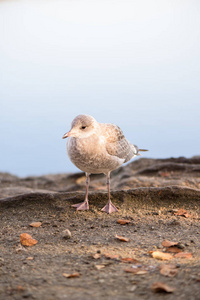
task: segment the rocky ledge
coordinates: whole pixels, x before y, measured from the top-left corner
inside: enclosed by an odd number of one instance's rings
[[[200,185],[200,156],[199,156],[188,159],[183,157],[178,158],[160,159],[148,159],[142,158],[134,161],[118,169],[111,174],[111,188],[113,195],[120,191],[125,194],[130,194],[132,189],[132,193],[141,194],[146,191],[147,194],[155,191],[175,189],[178,196],[179,191],[182,198],[183,191],[191,196],[193,192],[196,197],[199,193]],[[6,173],[0,173],[0,199],[3,201],[8,201],[16,199],[20,199],[19,194],[23,199],[23,195],[32,193],[41,194],[48,194],[59,196],[65,195],[70,197],[78,192],[85,192],[85,175],[82,171],[78,173],[60,174],[37,176],[31,176],[22,178]],[[106,179],[104,175],[91,175],[90,191],[92,191],[96,194],[106,191]]]
[[[90,211],[77,211],[70,205],[84,200],[85,186],[85,177],[83,173],[50,175],[22,178],[6,173],[0,173],[0,226],[1,230],[0,239],[0,299],[41,299],[45,300],[56,299],[60,300],[67,299],[75,300],[82,299],[114,299],[119,300],[138,299],[163,299],[162,293],[168,293],[167,300],[180,299],[199,299],[200,265],[200,230],[199,226],[200,214],[200,157],[187,158],[182,157],[166,159],[138,159],[129,164],[118,169],[111,174],[111,191],[112,201],[120,211],[109,215],[100,211],[107,201],[105,175],[92,175],[89,195]]]

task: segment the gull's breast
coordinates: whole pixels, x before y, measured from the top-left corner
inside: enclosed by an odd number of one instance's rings
[[[67,143],[67,152],[69,157],[73,164],[77,166],[81,170],[88,173],[107,173],[119,167],[124,163],[124,159],[118,158],[119,157],[109,155],[106,150],[105,143],[105,138],[102,136],[93,136],[83,139],[73,138],[75,137],[69,137]]]

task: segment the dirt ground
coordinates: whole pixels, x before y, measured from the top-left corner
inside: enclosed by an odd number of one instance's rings
[[[120,211],[109,215],[100,211],[107,201],[107,195],[105,191],[105,178],[101,176],[92,176],[91,191],[89,195],[90,211],[77,212],[71,205],[84,200],[84,177],[83,173],[71,174],[63,174],[21,178],[5,173],[0,174],[0,274],[0,299],[10,300],[15,299],[69,300],[82,299],[114,299],[118,300],[129,299],[187,299],[192,300],[200,299],[200,182],[200,157],[189,159],[184,158],[163,160],[141,159],[124,167],[113,173],[112,180],[112,201]],[[161,244],[165,240],[178,243],[175,251],[168,260],[161,260],[152,257],[154,251],[169,253],[170,249]],[[37,240],[37,244],[29,247],[23,246],[20,242],[21,233],[27,233]],[[152,291],[152,285],[157,282],[165,283],[174,290],[170,293]],[[175,274],[162,275],[159,268],[164,264],[169,265],[173,264],[176,270]],[[41,222],[41,227],[30,227],[31,222]],[[117,222],[120,218],[131,221],[124,225]],[[182,258],[177,257],[177,250],[187,256]],[[121,241],[116,235],[128,238],[127,242]],[[182,215],[178,215],[180,209],[185,209]],[[67,236],[66,229],[71,232],[71,237]],[[72,274],[78,277],[68,278]]]

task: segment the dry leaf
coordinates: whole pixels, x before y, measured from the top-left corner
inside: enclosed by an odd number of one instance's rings
[[[101,256],[101,255],[97,253],[91,256],[95,259],[99,259]]]
[[[151,289],[152,291],[157,293],[161,292],[172,293],[175,289],[171,287],[164,283],[160,282],[155,282],[151,287]]]
[[[129,224],[131,221],[126,219],[118,219],[117,222],[118,223],[121,225]]]
[[[40,227],[42,224],[42,222],[31,222],[33,223],[29,224],[29,226],[34,227]]]
[[[131,258],[121,258],[120,261],[126,263],[139,263],[139,261],[135,259]]]
[[[188,259],[192,258],[192,253],[181,252],[176,254],[173,256],[176,258],[184,258]]]
[[[159,175],[162,177],[169,177],[171,175],[170,172],[159,172]]]
[[[160,260],[168,260],[173,258],[173,257],[172,255],[168,253],[164,253],[160,251],[153,251],[151,254],[153,258]]]
[[[77,272],[71,274],[63,273],[63,275],[64,277],[69,278],[75,278],[80,277],[80,274]]]
[[[119,255],[115,255],[107,253],[105,253],[104,256],[109,259],[118,259],[119,257]]]
[[[180,249],[180,248],[172,246],[172,247],[167,248],[166,251],[169,253],[178,253],[183,251]]]
[[[83,176],[79,177],[76,181],[75,180],[76,184],[80,185],[84,185],[85,183],[85,176]]]
[[[138,275],[143,275],[148,273],[148,271],[146,270],[138,270],[138,272],[134,273]]]
[[[177,267],[176,265],[172,264],[163,264],[161,265],[160,266],[160,274],[164,275],[165,276],[172,277],[176,276],[178,272]]]
[[[26,252],[28,250],[26,248],[22,247],[21,243],[16,249],[16,252],[20,252],[21,251]]]
[[[125,272],[130,273],[136,274],[139,275],[143,275],[148,273],[148,271],[143,269],[140,268],[142,267],[137,267],[139,268],[128,268],[124,270]]]
[[[95,265],[95,267],[97,270],[101,270],[101,269],[105,268],[105,265]]]
[[[128,238],[116,235],[115,236],[116,238],[121,241],[126,242],[130,241],[130,239]]]
[[[178,242],[172,242],[168,240],[164,240],[162,243],[162,246],[165,247],[170,247],[174,246],[178,244]]]
[[[32,238],[32,236],[26,233],[22,233],[20,236],[20,241],[23,246],[32,246],[36,244],[37,244],[38,241]]]
[[[190,217],[189,213],[184,209],[183,210],[182,208],[177,211],[179,212],[174,213],[174,215],[179,216],[184,216],[186,218]]]
[[[17,286],[17,291],[20,292],[24,291],[26,289],[20,285]]]

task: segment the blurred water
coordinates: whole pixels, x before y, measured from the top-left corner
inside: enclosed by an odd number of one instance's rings
[[[0,147],[0,171],[7,171],[21,176],[73,171],[77,170],[66,156],[65,141],[61,139],[63,134],[69,130],[72,119],[81,112],[93,115],[98,121],[119,124],[128,139],[142,148],[148,148],[150,152],[143,155],[147,157],[193,156],[199,154],[200,144],[199,134],[200,124],[200,17],[200,1],[143,0],[87,1],[56,0],[46,1],[26,0],[28,1],[0,1]]]

